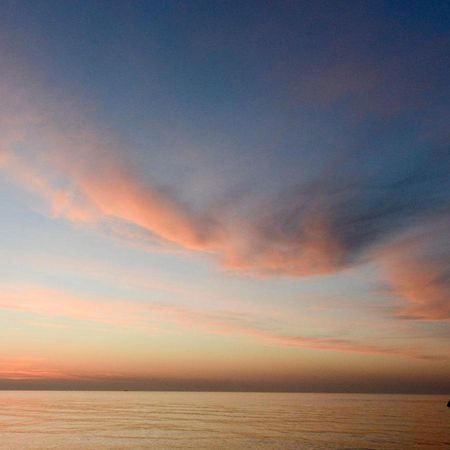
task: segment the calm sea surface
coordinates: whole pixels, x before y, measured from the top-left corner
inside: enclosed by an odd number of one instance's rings
[[[431,450],[450,449],[450,409],[446,407],[448,399],[442,396],[396,395],[230,393],[156,392],[86,392],[0,391],[0,449],[7,449],[185,449],[403,449],[427,449]]]

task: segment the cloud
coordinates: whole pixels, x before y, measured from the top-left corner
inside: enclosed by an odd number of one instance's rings
[[[10,152],[4,156],[3,168],[14,182],[17,183],[24,189],[36,196],[44,198],[47,202],[49,206],[51,216],[55,218],[64,218],[74,222],[90,223],[98,220],[98,214],[95,210],[92,205],[82,198],[70,187],[58,187],[53,184],[50,178],[41,172],[32,164],[12,152]]]
[[[21,187],[47,201],[50,216],[82,224],[97,225],[99,229],[109,229],[104,225],[114,223],[113,234],[136,242],[144,248],[154,239],[185,250],[209,253],[219,259],[228,270],[252,275],[297,277],[334,273],[368,260],[377,260],[377,252],[384,247],[387,254],[415,226],[432,222],[447,214],[450,207],[450,159],[447,146],[436,136],[431,125],[420,133],[411,132],[408,127],[421,129],[433,108],[420,110],[412,125],[378,122],[367,124],[364,133],[358,129],[358,139],[350,140],[346,151],[337,149],[332,162],[325,156],[320,169],[308,174],[308,179],[286,181],[280,192],[262,192],[257,200],[244,192],[230,205],[202,210],[182,201],[182,188],[174,181],[171,191],[161,188],[126,160],[127,148],[115,137],[101,130],[62,103],[24,87],[19,82],[8,80],[0,85],[6,99],[0,107],[0,168]],[[393,262],[387,275],[395,292],[411,302],[410,317],[447,320],[445,291],[447,286],[447,255],[430,258],[426,250],[413,252],[418,264]],[[324,83],[340,98],[348,94],[359,95],[373,85],[373,80],[366,83],[363,69],[362,82],[350,82],[351,89],[344,83],[348,69],[336,68],[340,77],[324,75]],[[427,74],[421,70],[412,86],[420,86]],[[391,131],[392,126],[411,137],[404,140]],[[436,73],[437,86],[441,86],[444,98],[447,92]],[[419,268],[425,266],[429,274],[418,277]],[[301,166],[303,160],[299,157],[292,163]],[[429,240],[424,240],[422,247],[430,246]],[[336,89],[328,78],[339,84]],[[438,59],[434,52],[428,57]]]
[[[369,344],[342,338],[326,338],[296,335],[286,335],[263,326],[249,325],[247,320],[238,313],[218,311],[201,311],[191,308],[140,301],[82,297],[65,292],[39,287],[30,288],[2,286],[0,298],[0,309],[49,317],[59,317],[100,323],[115,327],[138,329],[145,333],[154,333],[154,322],[171,323],[184,328],[192,328],[216,335],[247,337],[266,344],[277,346],[367,354],[400,356],[409,358],[428,359],[433,357],[417,349],[407,349]]]
[[[44,379],[71,379],[72,377],[65,371],[53,366],[47,359],[37,356],[18,356],[10,357],[0,356],[0,379],[5,380],[13,380]]]
[[[143,310],[143,305],[98,298],[94,302],[72,294],[52,289],[47,289],[39,286],[33,287],[3,286],[0,296],[0,309],[53,317],[66,317],[77,320],[90,321],[106,324],[120,326],[127,326],[140,321],[139,317]]]
[[[386,276],[392,292],[404,300],[404,304],[397,313],[398,316],[409,319],[434,320],[450,320],[450,220],[448,216],[446,222],[428,228],[403,241],[396,244],[382,252],[381,260],[384,265]]]
[[[75,175],[80,189],[104,216],[120,219],[138,226],[154,234],[163,239],[193,250],[208,250],[216,225],[205,219],[192,215],[173,199],[154,188],[141,183],[121,167],[107,166],[103,165],[102,173],[79,173]]]
[[[0,381],[15,381],[22,382],[26,381],[53,380],[60,382],[71,381],[104,380],[124,377],[124,373],[117,371],[101,371],[86,367],[82,367],[79,363],[72,361],[68,363],[59,361],[54,358],[45,357],[38,354],[31,353],[18,356],[10,356],[6,355],[0,356]],[[15,386],[21,386],[21,384]]]
[[[26,89],[10,81],[0,84],[6,100],[0,107],[0,168],[12,180],[24,189],[41,198],[48,204],[50,216],[57,218],[64,218],[76,223],[97,223],[114,218],[123,222],[125,232],[130,232],[129,224],[136,226],[163,240],[191,250],[209,251],[215,234],[219,232],[219,225],[213,222],[213,218],[193,214],[172,195],[168,194],[158,187],[140,180],[122,155],[127,150],[119,149],[116,141],[89,125],[67,105],[29,90],[29,96],[23,93]],[[15,102],[14,97],[18,91],[20,100]]]
[[[207,252],[216,255],[228,270],[249,274],[303,276],[333,273],[372,258],[379,248],[390,246],[413,226],[441,217],[449,207],[449,160],[439,148],[433,148],[406,171],[386,178],[367,175],[359,165],[341,173],[338,168],[317,179],[314,183],[290,189],[248,209],[250,216],[230,219],[216,210],[213,217],[197,215],[166,193],[142,182],[121,162],[116,153],[108,153],[108,149],[95,153],[99,145],[90,143],[87,148],[93,152],[90,165],[76,163],[66,154],[74,147],[57,133],[57,141],[63,140],[63,149],[56,157],[50,152],[45,168],[15,151],[3,151],[1,157],[3,170],[22,187],[48,201],[51,216],[85,224],[115,224],[109,231],[118,236],[125,236],[143,248],[155,238],[188,250]],[[448,320],[448,253],[431,257],[425,249],[431,245],[425,238],[419,251],[392,246],[399,255],[390,259],[387,276],[396,294],[411,303],[402,314],[418,319]],[[102,155],[114,155],[113,161],[102,162]]]
[[[138,230],[144,230],[150,235],[188,250],[201,251],[216,254],[230,270],[241,271],[255,274],[300,276],[331,273],[360,262],[371,248],[381,245],[393,236],[406,230],[413,224],[441,214],[450,204],[448,196],[450,164],[444,154],[434,149],[424,156],[405,173],[397,173],[389,178],[364,173],[364,168],[357,165],[350,170],[337,168],[309,184],[290,189],[257,205],[250,205],[248,217],[236,217],[231,220],[219,210],[208,216],[194,213],[170,195],[141,181],[120,159],[115,152],[104,149],[96,154],[99,144],[90,143],[87,148],[93,152],[89,163],[75,163],[67,154],[74,144],[66,143],[65,150],[60,152],[55,160],[50,159],[45,170],[40,171],[32,161],[11,153],[4,164],[4,170],[26,189],[46,199],[53,217],[62,217],[77,223],[106,222],[113,218],[117,226],[122,220],[125,233],[131,240],[133,234],[139,237],[138,241],[145,242]],[[64,177],[64,187],[58,187],[53,179]],[[136,227],[133,233],[128,232],[130,224]],[[237,199],[235,208],[243,210]],[[105,162],[106,157],[113,159]]]

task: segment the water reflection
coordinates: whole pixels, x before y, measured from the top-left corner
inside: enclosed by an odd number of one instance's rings
[[[0,395],[0,448],[11,449],[135,449],[143,448],[162,449],[328,449],[332,448],[347,449],[431,449],[450,448],[450,416],[446,403],[447,399],[441,396],[326,394],[195,393],[191,392],[58,392],[2,391]]]

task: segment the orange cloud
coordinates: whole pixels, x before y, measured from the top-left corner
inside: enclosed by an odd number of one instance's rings
[[[0,168],[1,168],[6,165],[9,155],[7,151],[2,149],[0,149]]]
[[[102,371],[95,367],[90,367],[86,365],[81,368],[79,362],[67,362],[63,363],[37,354],[29,354],[31,355],[11,356],[0,356],[0,380],[5,381],[23,381],[32,380],[36,381],[43,380],[74,381],[83,380],[99,380],[118,379],[122,378],[127,374],[117,371]]]
[[[3,357],[0,357],[0,379],[15,380],[40,379],[68,379],[72,378],[67,372],[56,367],[52,367],[48,360],[44,358],[35,356],[27,356]]]

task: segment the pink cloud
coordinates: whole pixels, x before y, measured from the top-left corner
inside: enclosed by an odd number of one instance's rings
[[[29,93],[34,103],[27,102],[27,94],[13,84],[6,90],[9,99],[14,98],[14,92],[21,91],[20,102],[13,99],[0,107],[0,130],[4,133],[1,140],[0,168],[18,185],[47,203],[51,217],[63,218],[75,223],[100,225],[115,220],[116,235],[126,234],[132,240],[130,225],[153,237],[183,249],[210,253],[216,255],[229,270],[265,274],[286,273],[295,276],[335,271],[341,258],[339,245],[327,228],[328,224],[325,217],[314,217],[302,228],[302,238],[295,242],[291,239],[275,238],[268,242],[251,220],[232,223],[224,217],[224,212],[220,210],[209,213],[196,213],[174,197],[151,183],[142,181],[120,155],[124,151],[118,148],[115,138],[109,138],[63,106],[53,105],[46,98],[41,109],[38,95]],[[148,242],[139,232],[134,232],[137,244],[148,249]],[[120,232],[121,222],[126,233]]]
[[[391,287],[391,291],[403,300],[404,304],[398,313],[400,316],[413,319],[434,320],[450,320],[450,268],[448,258],[449,239],[450,233],[447,225],[441,223],[416,234],[412,237],[387,248],[381,254],[381,260],[384,265],[386,277]]]
[[[123,152],[116,142],[76,115],[47,101],[40,107],[35,95],[10,86],[0,85],[6,100],[0,107],[0,167],[20,186],[47,201],[51,217],[64,218],[76,223],[101,225],[111,220],[123,225],[127,238],[148,250],[146,235],[179,248],[214,254],[229,270],[254,275],[275,275],[304,276],[337,272],[357,262],[362,253],[368,254],[373,246],[384,244],[388,247],[382,260],[394,292],[409,302],[403,313],[411,317],[433,319],[448,319],[448,258],[431,258],[423,249],[418,252],[410,247],[397,251],[398,247],[385,244],[386,236],[406,231],[411,219],[421,219],[439,206],[426,192],[420,200],[420,213],[407,196],[417,191],[417,185],[436,173],[434,165],[416,179],[409,177],[399,179],[408,195],[397,195],[396,183],[383,185],[381,189],[373,189],[360,182],[357,175],[342,182],[333,169],[317,180],[314,185],[284,193],[280,198],[272,199],[260,210],[247,210],[235,221],[219,208],[213,213],[196,213],[171,194],[142,179],[119,154]],[[348,90],[341,74],[337,91],[340,95]],[[363,70],[358,91],[367,89]]]
[[[192,328],[202,330],[208,333],[226,336],[241,336],[250,338],[263,343],[277,346],[367,354],[392,355],[413,358],[429,358],[429,356],[417,349],[412,350],[392,347],[386,347],[344,339],[312,337],[296,335],[292,336],[245,324],[240,316],[232,313],[198,311],[190,308],[128,300],[116,300],[104,298],[84,298],[71,294],[43,288],[11,288],[3,287],[0,297],[0,309],[29,313],[53,317],[63,317],[85,321],[92,321],[116,327],[130,327],[146,332],[153,333],[152,323],[157,322],[173,323],[184,328]]]
[[[139,302],[115,301],[111,299],[101,298],[90,299],[57,290],[40,287],[13,287],[3,286],[0,295],[0,309],[53,317],[63,317],[85,321],[92,321],[117,326],[129,326],[141,322],[143,313],[152,309]]]
[[[293,241],[291,237],[273,236],[269,243],[259,228],[250,221],[239,224],[226,223],[218,218],[196,215],[156,188],[144,184],[116,159],[111,161],[91,164],[92,167],[101,167],[100,173],[73,161],[64,151],[50,157],[45,169],[39,170],[34,162],[12,153],[3,167],[11,177],[25,189],[45,199],[48,203],[52,217],[64,218],[76,223],[91,224],[116,220],[114,227],[110,228],[110,233],[124,237],[140,247],[155,249],[149,244],[152,236],[185,249],[211,253],[219,257],[228,270],[254,274],[284,274],[300,276],[335,272],[340,267],[343,251],[338,241],[333,239],[327,218],[321,215],[313,216],[299,228],[300,239]],[[65,180],[65,188],[59,188],[53,180],[62,176]],[[92,143],[88,148],[97,148],[101,145]],[[148,240],[138,229],[148,233]],[[102,159],[94,153],[91,159]]]
[[[65,218],[74,222],[93,222],[98,219],[98,215],[93,207],[84,199],[79,196],[74,189],[69,187],[63,188],[56,187],[52,182],[50,177],[41,172],[31,163],[19,157],[13,151],[3,158],[3,168],[13,180],[26,190],[33,194],[43,198],[48,202],[51,216],[57,218]]]

